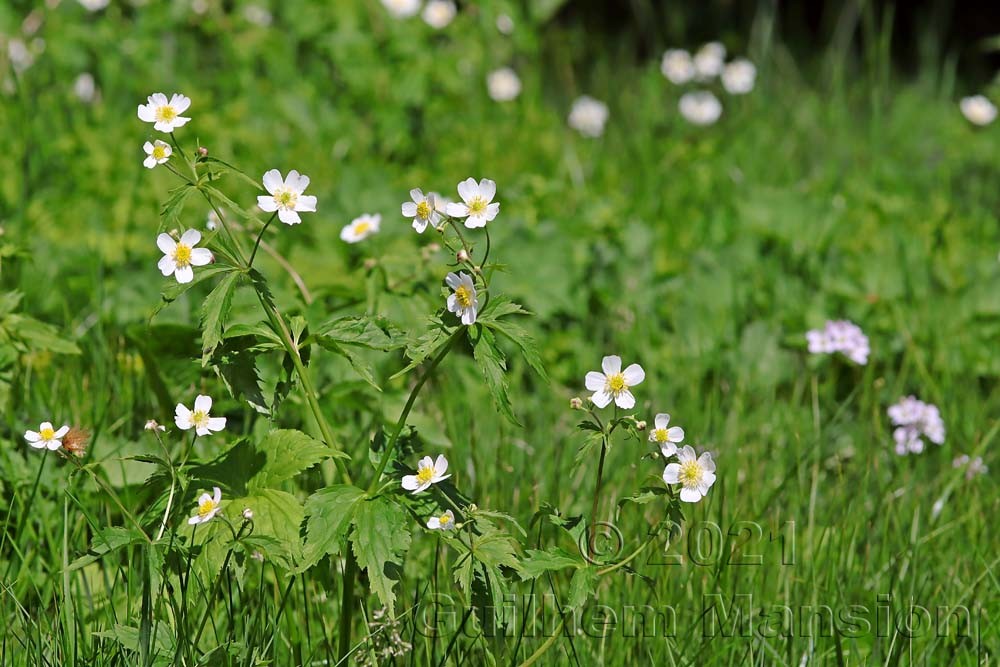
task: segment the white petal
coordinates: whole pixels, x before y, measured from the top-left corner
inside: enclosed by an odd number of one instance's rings
[[[38,449],[42,449],[46,447],[46,442],[41,440],[40,440],[33,442],[29,442],[29,445],[34,448]]]
[[[627,386],[634,386],[642,383],[645,377],[645,374],[642,368],[637,364],[632,364],[623,371],[623,375]]]
[[[447,285],[453,290],[458,288],[462,283],[462,281],[458,274],[451,272],[446,275],[445,281]]]
[[[292,225],[301,223],[301,217],[294,211],[282,209],[278,211],[278,217],[281,222],[290,225]]]
[[[444,455],[438,455],[434,463],[434,469],[437,474],[440,475],[444,474],[448,468],[448,461]]]
[[[433,530],[437,530],[441,528],[440,521],[439,517],[431,517],[426,524],[428,528]]]
[[[204,412],[202,413],[208,414],[211,410],[213,403],[213,401],[211,397],[204,395],[198,395],[195,400],[194,405],[194,410]]]
[[[469,215],[469,211],[468,206],[462,203],[448,202],[446,209],[447,215],[454,217],[465,217]]]
[[[148,141],[146,141],[143,145],[143,149],[146,154],[152,154],[153,150],[154,147],[152,143]]]
[[[476,310],[473,306],[464,310],[462,314],[461,320],[463,324],[467,325],[471,325],[475,323],[477,314]]]
[[[702,498],[702,494],[697,489],[691,488],[683,488],[680,493],[680,501],[691,503],[698,502]]]
[[[34,431],[29,430],[25,431],[24,439],[30,443],[36,443],[40,441],[41,437],[39,433]]]
[[[191,254],[190,263],[195,266],[203,266],[211,263],[213,259],[212,252],[205,248],[194,248]]]
[[[419,233],[423,233],[425,231],[429,224],[427,220],[422,220],[419,218],[414,216],[412,223],[412,228]]]
[[[487,223],[487,219],[482,215],[474,215],[466,218],[464,225],[468,228],[472,229],[485,227]]]
[[[39,430],[42,431],[49,430],[53,430],[53,426],[52,426],[51,422],[46,421],[41,423],[40,426]]]
[[[415,475],[407,475],[402,477],[401,483],[403,489],[410,491],[417,489],[419,485],[417,479]]]
[[[191,525],[196,525],[200,523],[201,523],[201,519],[199,515],[191,516],[188,520],[188,524]]]
[[[190,247],[193,247],[199,243],[201,239],[201,233],[196,229],[189,229],[184,232],[180,239],[180,242]]]
[[[301,195],[308,186],[310,182],[310,178],[304,174],[300,174],[296,170],[292,170],[289,174],[289,178],[286,180],[291,182],[287,183],[290,188],[298,194]]]
[[[491,202],[496,192],[496,182],[485,178],[480,180],[479,186],[480,194],[487,202]]]
[[[495,202],[488,205],[486,210],[485,217],[486,221],[491,221],[496,218],[499,212],[500,208],[500,203]]]
[[[621,371],[621,358],[616,355],[610,355],[604,357],[602,360],[602,369],[607,377],[617,374]]]
[[[69,425],[64,425],[53,434],[56,439],[60,439],[68,433],[69,429]]]
[[[670,463],[665,468],[662,476],[665,483],[670,484],[675,484],[679,482],[679,475],[681,467],[679,463]]]
[[[415,188],[409,191],[411,198],[415,209],[415,204],[422,202],[425,198],[423,194],[421,189]]]
[[[174,128],[180,127],[188,123],[191,119],[187,117],[178,116],[174,119],[173,124]]]
[[[272,196],[257,196],[258,206],[260,209],[266,212],[273,212],[277,210],[277,204],[275,200]]]
[[[138,105],[137,110],[137,114],[139,119],[145,122],[155,122],[155,108],[151,105]]]
[[[190,107],[191,101],[189,98],[181,94],[174,94],[171,98],[170,104],[179,115],[184,112]]]
[[[624,390],[619,393],[615,399],[615,402],[617,406],[623,409],[630,409],[634,407],[635,403],[635,399],[632,393],[628,390]]]
[[[695,460],[696,457],[694,449],[689,445],[685,445],[684,447],[680,449],[678,453],[678,457],[681,462],[685,462]]]
[[[658,413],[654,419],[654,425],[655,429],[662,429],[667,428],[670,420],[670,415],[667,413]]]
[[[698,461],[704,470],[708,472],[714,472],[716,469],[716,465],[709,452],[705,452],[699,457]],[[714,480],[714,474],[713,477]]]
[[[585,381],[585,387],[591,391],[596,391],[603,390],[607,383],[606,375],[595,371],[591,371],[586,374]]]
[[[462,199],[467,202],[478,194],[479,194],[479,187],[475,180],[470,177],[458,184],[457,190]]]
[[[227,421],[225,417],[215,417],[209,419],[207,427],[210,431],[214,431],[216,432],[224,430],[226,426]]]
[[[403,216],[412,218],[417,215],[417,205],[412,202],[403,202],[401,206],[401,212]]]
[[[143,166],[149,169],[153,169],[158,164],[156,159],[152,155],[143,160]]]
[[[668,428],[667,435],[668,440],[674,443],[681,442],[684,438],[684,430],[680,427],[674,427]]]
[[[190,265],[183,267],[178,267],[175,272],[175,277],[178,283],[185,284],[191,282],[193,279],[193,270]]]
[[[263,184],[267,192],[273,195],[276,189],[281,187],[285,184],[278,169],[270,169],[263,176]]]
[[[611,394],[602,389],[597,391],[592,395],[591,399],[597,408],[604,408],[611,402],[612,398]]]
[[[176,263],[172,256],[165,255],[158,261],[158,267],[163,276],[168,276],[173,274],[176,269]]]
[[[213,487],[214,496],[212,501],[217,505],[221,502],[221,489],[218,487]]]
[[[172,255],[177,245],[173,238],[164,232],[158,235],[156,242],[159,249],[165,254]]]
[[[663,456],[667,457],[674,456],[677,451],[677,446],[672,442],[668,441],[663,443],[662,443],[660,448]]]

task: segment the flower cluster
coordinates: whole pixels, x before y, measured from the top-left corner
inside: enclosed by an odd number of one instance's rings
[[[953,467],[957,469],[965,468],[965,476],[968,481],[979,475],[984,475],[989,469],[984,463],[982,457],[970,458],[968,454],[963,454],[953,460]]]
[[[688,51],[681,49],[668,49],[661,59],[661,73],[672,83],[679,86],[694,82],[705,85],[718,76],[724,90],[731,95],[745,95],[753,90],[756,80],[756,66],[746,58],[738,58],[726,64],[726,49],[720,42],[711,42],[704,45],[692,56]],[[689,122],[696,125],[705,126],[715,123],[721,116],[723,109],[721,102],[713,92],[703,89],[683,93],[677,105],[682,116]]]
[[[896,454],[903,455],[922,452],[924,448],[923,437],[938,445],[943,444],[945,439],[945,428],[938,409],[935,405],[926,403],[913,396],[902,398],[899,402],[888,409],[888,416],[896,427],[893,432]]]
[[[809,352],[815,354],[831,354],[839,352],[861,366],[867,364],[870,348],[869,339],[858,326],[848,320],[837,320],[827,321],[824,328],[820,330],[809,330],[806,335]]]
[[[584,94],[573,102],[568,119],[568,125],[584,136],[594,138],[601,136],[609,116],[608,108],[605,103]]]

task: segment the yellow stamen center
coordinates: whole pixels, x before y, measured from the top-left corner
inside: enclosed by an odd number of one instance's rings
[[[667,442],[669,438],[667,429],[656,429],[654,432],[654,436],[657,442],[662,443]]]
[[[164,105],[157,108],[156,111],[155,117],[157,121],[166,122],[170,122],[177,118],[178,114],[176,110],[171,105]]]
[[[439,517],[439,522],[441,527],[445,527],[452,522],[452,518],[448,514],[444,514]]]
[[[161,160],[165,159],[169,157],[167,153],[167,146],[162,144],[158,144],[154,146],[152,153],[152,157],[156,160]]]
[[[191,247],[182,243],[178,243],[174,251],[174,260],[178,267],[186,267],[191,263],[192,251]]]
[[[54,439],[55,435],[55,431],[51,428],[45,428],[40,430],[39,434],[42,440],[46,440],[46,441]]]
[[[205,412],[200,410],[197,410],[192,413],[191,418],[192,423],[197,427],[206,427],[209,419],[209,415]]]
[[[371,228],[371,224],[368,222],[360,222],[355,225],[354,229],[355,233],[359,236],[363,235]]]
[[[470,215],[482,215],[487,210],[487,202],[482,196],[476,196],[469,201],[467,205],[470,213]]]
[[[416,476],[417,481],[422,485],[429,483],[432,479],[434,475],[434,467],[422,467],[418,469]]]
[[[204,500],[199,506],[198,511],[199,517],[203,518],[213,511],[216,507],[216,504],[213,499],[209,498]]]
[[[432,212],[432,210],[426,199],[417,204],[416,211],[417,217],[423,220],[425,220],[429,218]]]
[[[464,285],[459,285],[455,290],[455,295],[457,303],[463,308],[469,308],[472,304],[472,294],[470,289]]]
[[[626,390],[628,387],[625,381],[623,374],[619,373],[607,377],[607,389],[613,394],[618,394]]]
[[[274,198],[279,207],[286,209],[294,209],[297,202],[298,194],[291,190],[283,189],[274,194]]]
[[[689,488],[697,486],[701,482],[704,472],[700,463],[695,459],[687,461],[681,463],[678,478],[682,485]]]

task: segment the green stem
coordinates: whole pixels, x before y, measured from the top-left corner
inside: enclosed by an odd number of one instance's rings
[[[530,656],[523,662],[521,663],[519,667],[529,667],[533,664],[553,645],[560,635],[565,625],[565,616],[563,616],[555,630],[549,638]]]
[[[248,269],[252,267],[257,252],[264,234],[278,213],[276,211],[266,222],[257,237],[249,260],[247,264]]]
[[[394,450],[397,441],[405,425],[408,416],[421,389],[435,369],[441,362],[464,331],[464,327],[459,327],[441,347],[438,353],[430,363],[421,377],[411,391],[394,429],[393,433],[387,444],[375,474],[368,488],[368,494],[372,493],[376,487]]]
[[[355,603],[355,582],[358,572],[358,565],[352,552],[348,547],[344,574],[339,623],[338,664],[344,661],[351,649],[352,622]]]
[[[29,509],[33,504],[39,485],[41,476],[50,450],[45,449],[41,462],[32,487],[27,504],[23,506],[16,530],[13,532],[14,536],[20,535],[27,517],[32,514]],[[2,540],[0,540],[0,551],[7,540],[10,515],[13,508],[13,500],[8,509],[7,516],[4,523],[4,534]],[[4,580],[7,581],[13,562],[13,557],[5,570]]]
[[[591,519],[592,531],[589,546],[592,557],[596,551],[596,526],[598,518],[597,514],[599,508],[599,504],[603,481],[603,474],[607,451],[608,435],[605,433],[602,439],[602,445],[597,474],[596,488],[592,508]]]
[[[194,640],[191,645],[197,650],[198,644],[203,631],[207,623],[209,614],[212,608],[212,603],[218,594],[222,580],[227,568],[234,550],[235,545],[239,540],[247,523],[245,520],[239,531],[235,536],[234,543],[230,548],[227,553],[220,571],[214,583],[211,593],[206,602],[206,608],[198,625]]]

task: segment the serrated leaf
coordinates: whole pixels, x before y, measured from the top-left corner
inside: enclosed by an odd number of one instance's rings
[[[548,383],[548,377],[540,358],[533,337],[519,325],[509,320],[493,320],[484,324],[500,333],[513,342],[519,349],[526,362],[532,369],[544,382]]]
[[[211,363],[216,369],[234,398],[245,400],[249,405],[262,414],[271,414],[263,395],[256,365],[256,358],[258,351],[255,347],[257,343],[256,336],[240,336],[223,340],[214,350]]]
[[[521,568],[520,575],[522,580],[534,579],[547,572],[561,570],[567,568],[574,568],[585,567],[586,563],[580,555],[568,552],[559,547],[551,547],[545,551],[532,549],[526,550],[527,558],[521,561]]]
[[[345,345],[339,345],[328,339],[320,343],[326,349],[345,358],[349,363],[354,371],[367,383],[376,390],[380,392],[382,391],[376,380],[373,367],[356,352]]]
[[[160,222],[158,231],[161,233],[176,226],[187,199],[196,189],[195,187],[186,183],[169,191],[167,199],[161,208],[160,215]]]
[[[59,336],[58,329],[52,325],[22,314],[12,314],[5,317],[0,324],[8,337],[16,339],[29,351],[49,351],[59,354],[79,354],[80,351],[76,344]]]
[[[224,277],[204,300],[202,308],[202,344],[203,352],[207,358],[222,341],[225,324],[232,306],[232,299],[239,281],[241,273],[233,272]]]
[[[318,343],[325,347],[328,341],[340,345],[355,345],[383,351],[391,350],[402,346],[402,342],[398,340],[402,332],[396,327],[383,318],[378,318],[365,315],[338,318],[327,322],[316,329],[314,335]]]
[[[357,505],[365,496],[365,492],[361,489],[351,485],[342,484],[329,486],[311,495],[305,502],[305,514],[307,518],[307,529],[303,560],[299,570],[303,571],[320,560],[325,555],[338,553],[352,523]]]
[[[402,569],[402,558],[409,547],[411,538],[407,515],[404,509],[394,501],[384,497],[380,497],[359,503],[356,509],[350,538],[353,551],[359,565],[366,570],[372,590],[378,597],[381,603],[393,614],[395,598],[394,585],[399,580]]]
[[[188,283],[178,283],[175,279],[170,278],[161,291],[161,302],[153,311],[149,319],[151,320],[164,308],[190,289],[204,281],[215,276],[235,270],[230,266],[222,264],[213,264],[202,267],[197,267],[192,281]]]
[[[213,180],[217,177],[229,172],[233,173],[238,176],[258,190],[264,192],[261,180],[255,179],[233,165],[223,160],[210,156],[199,158],[199,162],[212,165],[213,169]]]
[[[506,376],[506,361],[501,351],[497,348],[495,338],[492,332],[484,327],[478,327],[478,336],[473,339],[473,356],[480,368],[487,386],[500,413],[515,425],[521,425],[514,415],[508,391],[508,384]]]
[[[436,322],[432,328],[407,344],[406,349],[406,355],[412,360],[409,364],[388,379],[392,380],[398,378],[418,366],[453,335],[454,331],[445,327],[442,323]]]
[[[345,454],[332,449],[323,443],[300,431],[292,429],[279,429],[271,432],[254,448],[265,456],[263,467],[250,480],[248,486],[251,490],[273,487],[321,461],[334,455],[347,458]]]
[[[572,608],[580,608],[593,595],[596,589],[597,576],[598,568],[590,567],[584,567],[576,570],[571,579],[567,602],[567,607]]]

